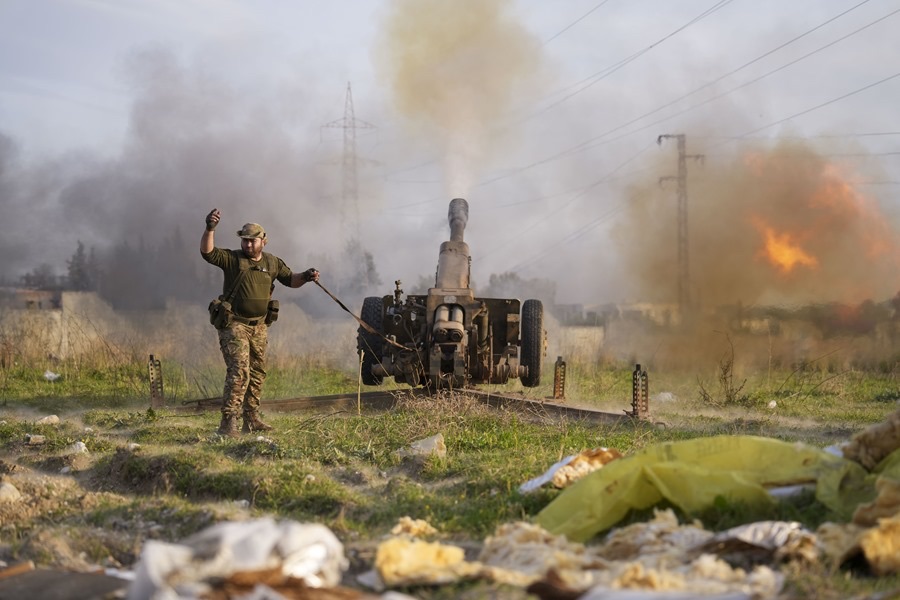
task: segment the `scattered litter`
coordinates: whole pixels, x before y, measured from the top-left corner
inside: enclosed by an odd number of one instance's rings
[[[878,463],[900,447],[900,408],[886,417],[885,421],[871,426],[853,436],[848,444],[843,447],[843,456],[859,463],[868,470],[874,469]]]
[[[342,572],[349,566],[341,543],[329,529],[319,524],[302,524],[290,521],[277,522],[271,518],[261,518],[256,520],[218,523],[176,545],[151,539],[145,542],[128,595],[131,600],[147,598],[192,598],[209,597],[213,589],[223,582],[238,585],[249,585],[248,592],[261,583],[271,587],[332,587],[339,584]],[[278,599],[277,595],[267,593],[257,597]]]
[[[900,573],[900,513],[890,518],[880,519],[875,527],[869,529],[861,534],[859,542],[868,563],[874,574],[880,576]]]
[[[843,449],[844,443],[836,444],[830,445],[824,448],[824,451],[828,452],[828,453],[839,457],[843,457]]]
[[[772,564],[795,560],[814,564],[818,560],[819,550],[815,535],[796,522],[768,521],[760,521],[736,527],[719,533],[693,549],[694,553],[715,553],[732,565],[748,567],[758,564]]]
[[[141,448],[141,446],[139,443],[131,442],[126,446],[129,451],[135,451]]]
[[[868,528],[852,523],[825,523],[816,530],[818,542],[824,556],[830,560],[833,567],[837,567],[849,560],[861,554],[869,566],[873,574],[880,576],[895,574],[900,574],[900,513],[888,518],[880,519],[874,527]]]
[[[886,477],[877,477],[875,484],[877,495],[871,503],[860,504],[853,513],[852,522],[856,524],[869,527],[876,525],[880,519],[892,517],[900,513],[900,481]]]
[[[780,486],[771,488],[767,488],[769,495],[779,499],[793,497],[805,492],[814,492],[816,487],[815,484],[809,483],[803,484]]]
[[[55,425],[59,424],[60,420],[57,415],[49,415],[39,419],[34,423],[44,425]]]
[[[54,382],[58,380],[62,375],[55,373],[48,369],[44,372],[43,376],[46,380],[50,382]]]
[[[602,467],[613,460],[623,457],[621,453],[614,449],[601,447],[583,451],[578,454],[569,456],[554,464],[543,474],[526,482],[519,487],[519,492],[524,494],[535,490],[548,483],[552,483],[557,488],[563,488],[567,487],[585,475]]]
[[[671,403],[677,399],[676,395],[670,392],[661,392],[653,397],[653,403]]]
[[[865,528],[851,523],[836,523],[826,522],[819,526],[816,531],[817,540],[823,556],[827,560],[836,568],[853,556],[860,553],[859,539]]]
[[[60,474],[64,474],[64,475],[69,473],[72,471],[72,467],[70,466],[65,466],[60,469]]]
[[[397,454],[401,457],[435,455],[441,457],[446,456],[446,448],[443,435],[439,433],[433,436],[413,442],[408,448],[397,450]]]
[[[449,583],[469,579],[481,579],[495,583],[523,587],[536,595],[535,586],[551,587],[564,592],[551,598],[633,598],[632,593],[654,593],[653,599],[669,598],[661,592],[676,591],[680,598],[715,597],[737,600],[774,597],[782,588],[784,577],[767,566],[757,566],[750,571],[733,567],[711,553],[691,554],[690,549],[712,538],[712,534],[695,524],[680,526],[673,511],[657,511],[653,520],[611,532],[605,545],[590,547],[551,533],[537,525],[521,522],[500,525],[493,536],[488,537],[477,561],[467,561],[460,547],[393,537],[379,546],[376,557],[376,572],[367,574],[359,580],[389,587]]]
[[[403,535],[414,537],[423,537],[433,535],[439,532],[435,528],[426,521],[421,519],[413,519],[408,516],[402,516],[398,521],[396,525],[392,528],[391,533],[396,536]]]
[[[304,479],[307,483],[311,483],[316,481],[316,477],[312,474],[307,474]]]
[[[399,537],[394,537],[380,544],[376,552],[375,569],[380,580],[386,587],[396,587],[401,585],[442,584],[450,583],[477,576],[481,570],[480,564],[467,562],[462,548],[456,546]]]
[[[774,400],[772,400],[768,402],[767,407],[770,409],[775,409],[777,406],[777,402]]]
[[[89,434],[94,432],[93,428],[91,427],[85,427],[84,430],[85,433]]]

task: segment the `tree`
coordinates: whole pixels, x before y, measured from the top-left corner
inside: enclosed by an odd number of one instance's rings
[[[75,253],[67,263],[68,268],[67,283],[67,288],[78,291],[87,291],[96,289],[96,281],[91,271],[90,261],[84,245],[79,239]]]
[[[41,290],[54,290],[59,289],[59,279],[50,265],[46,263],[43,263],[30,272],[21,277],[21,283],[23,287]]]

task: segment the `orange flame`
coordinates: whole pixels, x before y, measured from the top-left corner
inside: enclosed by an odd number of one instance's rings
[[[764,245],[761,255],[784,274],[790,273],[796,266],[803,266],[813,269],[818,267],[818,260],[803,249],[792,234],[788,232],[778,232],[772,227],[768,225],[758,216],[752,219],[754,225],[764,238]]]

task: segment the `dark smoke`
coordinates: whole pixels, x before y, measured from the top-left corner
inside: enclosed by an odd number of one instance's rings
[[[318,170],[313,137],[296,135],[298,119],[313,119],[297,109],[310,103],[305,95],[278,89],[277,98],[267,96],[265,90],[241,90],[198,68],[189,68],[167,51],[152,49],[133,54],[125,69],[134,95],[128,137],[119,156],[103,160],[78,153],[26,167],[17,162],[15,143],[6,136],[0,137],[0,202],[5,228],[0,245],[6,259],[0,267],[0,279],[13,283],[42,263],[54,264],[61,275],[80,241],[100,255],[107,269],[103,291],[115,305],[146,304],[147,294],[192,298],[214,294],[221,283],[199,256],[199,241],[207,212],[215,206],[222,211],[222,223],[217,231],[217,246],[239,247],[235,231],[248,221],[263,223],[270,240],[267,250],[283,258],[295,271],[307,268],[311,256],[334,256],[330,281],[339,277],[348,237],[336,226],[337,205],[328,190],[335,186]]]

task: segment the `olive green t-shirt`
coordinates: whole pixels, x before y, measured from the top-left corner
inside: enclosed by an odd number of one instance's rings
[[[265,316],[275,279],[286,286],[290,286],[292,273],[283,260],[265,251],[259,261],[252,261],[245,256],[241,250],[230,250],[215,248],[209,253],[200,253],[204,260],[222,269],[224,273],[223,295],[228,294],[240,273],[242,268],[247,271],[238,285],[232,300],[232,309],[238,315],[245,318],[253,319]]]

